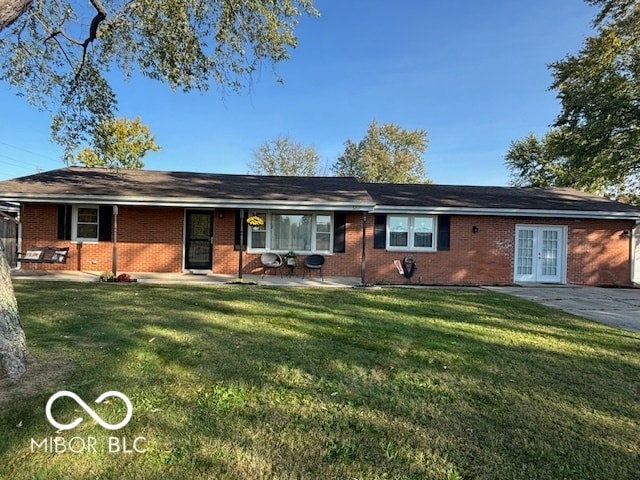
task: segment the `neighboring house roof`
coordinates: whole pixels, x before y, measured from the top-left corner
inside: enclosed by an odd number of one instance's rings
[[[376,203],[375,212],[386,213],[400,212],[437,214],[442,213],[482,215],[589,218],[640,218],[640,208],[573,189],[558,188],[467,186],[423,184],[393,184],[363,184]]]
[[[14,203],[4,202],[0,201],[0,212],[8,212],[15,213],[20,211],[19,205],[18,203]]]
[[[374,207],[371,197],[356,179],[348,177],[297,177],[237,175],[141,170],[125,170],[115,171],[98,168],[69,167],[0,182],[0,199],[24,202],[90,203],[103,204],[205,207],[243,208],[308,209],[332,210],[341,209],[368,211]]]

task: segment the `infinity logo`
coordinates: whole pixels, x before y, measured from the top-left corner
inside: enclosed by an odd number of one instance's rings
[[[131,420],[133,408],[131,402],[127,396],[120,392],[116,391],[108,391],[99,396],[94,403],[102,403],[107,397],[116,397],[121,399],[127,407],[127,413],[124,420],[116,424],[110,424],[102,420],[93,409],[90,408],[79,396],[72,392],[68,391],[60,391],[50,397],[46,405],[46,416],[50,423],[55,427],[61,430],[67,430],[76,428],[83,420],[82,416],[77,418],[69,424],[62,424],[58,422],[52,417],[51,412],[52,405],[58,398],[66,396],[71,398],[77,402],[96,422],[104,428],[110,430],[117,430],[125,426]]]

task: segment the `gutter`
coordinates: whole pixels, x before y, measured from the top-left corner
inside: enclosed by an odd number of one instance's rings
[[[199,208],[256,209],[314,211],[335,211],[333,210],[369,212],[376,206],[372,203],[346,202],[327,202],[284,200],[244,200],[217,198],[208,199],[195,197],[191,198],[163,197],[158,198],[133,196],[112,196],[74,195],[72,199],[66,194],[58,194],[43,196],[17,195],[5,194],[2,198],[15,202],[28,203],[61,203],[74,205],[85,204],[105,205],[136,206],[169,207]]]
[[[510,208],[484,208],[462,207],[431,207],[389,206],[380,206],[373,209],[372,213],[405,214],[456,215],[483,216],[531,217],[546,218],[580,218],[591,219],[595,218],[600,219],[624,219],[640,221],[640,212],[622,212],[579,210],[524,209]]]

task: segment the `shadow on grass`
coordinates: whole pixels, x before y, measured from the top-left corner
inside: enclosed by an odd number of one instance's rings
[[[453,467],[465,478],[629,478],[640,469],[637,440],[639,432],[638,336],[591,323],[511,297],[470,290],[421,290],[387,289],[372,291],[213,287],[119,286],[17,283],[16,290],[32,354],[44,359],[52,350],[67,355],[76,368],[68,378],[40,394],[2,409],[0,450],[16,453],[24,450],[29,437],[54,434],[42,414],[47,397],[59,389],[71,389],[87,401],[110,389],[125,391],[135,406],[134,420],[121,433],[149,437],[149,453],[135,458],[103,457],[91,470],[106,477],[119,469],[143,479],[170,474],[195,478],[380,478],[443,478]],[[61,456],[41,459],[37,471],[53,474],[81,467],[64,464],[80,460]],[[11,463],[10,469],[33,471],[29,458]],[[76,405],[62,404],[56,414],[71,419]]]

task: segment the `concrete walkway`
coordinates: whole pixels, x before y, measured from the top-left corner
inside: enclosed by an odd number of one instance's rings
[[[488,290],[512,295],[523,298],[576,315],[599,322],[636,332],[640,332],[640,288],[606,288],[590,287],[537,285],[531,286],[484,287]]]
[[[324,277],[324,282],[315,271],[311,276],[295,276],[265,275],[263,279],[261,275],[243,275],[243,280],[246,284],[251,282],[265,286],[293,286],[334,287],[352,287],[360,283],[360,279],[355,277]],[[126,272],[139,283],[164,284],[200,284],[223,285],[227,283],[236,281],[237,277],[233,275],[174,273],[134,273]],[[44,281],[64,281],[93,283],[98,282],[102,272],[78,271],[49,271],[41,269],[37,270],[14,270],[10,273],[13,279],[20,279]]]

